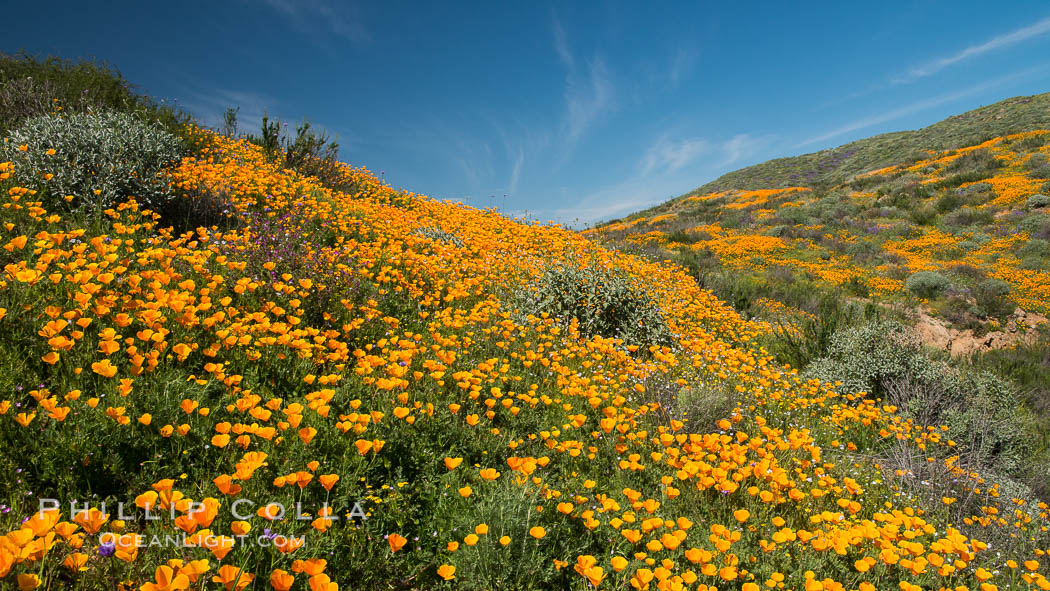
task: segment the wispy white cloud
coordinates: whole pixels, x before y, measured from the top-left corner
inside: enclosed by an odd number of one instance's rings
[[[697,186],[732,167],[733,163],[753,157],[772,142],[772,136],[755,136],[741,134],[724,141],[714,141],[697,137],[675,140],[669,139],[671,134],[664,134],[657,139],[641,155],[635,172],[588,194],[578,196],[566,195],[564,200],[574,205],[538,211],[542,219],[549,219],[577,226],[634,212],[668,200]]]
[[[642,177],[658,174],[669,174],[695,165],[702,162],[710,167],[726,167],[752,156],[771,142],[770,136],[755,137],[749,134],[738,134],[728,140],[720,142],[712,142],[702,138],[688,138],[676,141],[668,139],[667,135],[662,136],[650,146],[642,158],[639,167]]]
[[[275,116],[275,110],[280,108],[280,102],[265,94],[233,89],[212,89],[206,91],[184,88],[185,96],[182,106],[194,114],[206,126],[215,128],[222,124],[225,111],[229,108],[238,109],[237,120],[242,131],[256,131],[261,124],[263,113],[268,113],[272,120]]]
[[[1003,49],[1046,34],[1050,32],[1050,17],[1032,24],[993,38],[983,43],[966,48],[950,56],[932,60],[891,77],[887,80],[875,83],[841,97],[827,100],[820,104],[821,109],[844,103],[898,86],[911,83],[933,75],[945,69],[999,49]]]
[[[567,42],[568,36],[557,14],[552,11],[552,35],[554,49],[566,71],[564,96],[565,114],[560,130],[562,149],[556,168],[567,160],[576,144],[603,113],[612,108],[614,91],[610,75],[603,59],[598,55],[582,64],[576,58]]]
[[[1040,66],[998,78],[958,91],[944,94],[897,108],[883,113],[862,118],[806,140],[799,143],[794,147],[800,147],[822,142],[855,131],[897,119],[915,113],[977,94],[1003,85],[1018,79],[1031,75],[1037,71],[1046,69],[1046,66]]]
[[[723,166],[727,166],[748,158],[752,156],[771,143],[773,138],[769,136],[754,137],[749,134],[738,134],[729,140],[723,143],[721,147],[721,152],[724,158],[721,164]]]
[[[996,37],[978,45],[971,46],[953,55],[931,61],[923,65],[911,69],[907,73],[892,80],[892,84],[904,84],[933,75],[948,67],[996,50],[1006,48],[1050,32],[1050,18],[1046,18],[1035,23]]]
[[[519,148],[519,155],[512,168],[510,179],[507,186],[507,192],[510,194],[514,194],[517,190],[518,185],[525,160],[525,154],[524,149]]]
[[[613,93],[612,85],[604,61],[600,57],[588,62],[586,75],[581,76],[572,71],[567,78],[565,94],[566,108],[566,137],[570,144],[575,143],[611,105]]]
[[[355,3],[332,0],[263,0],[265,4],[288,19],[289,23],[304,34],[315,35],[319,28],[327,28],[330,32],[360,44],[371,42],[372,36],[364,26]]]
[[[675,53],[668,70],[668,83],[672,89],[677,88],[680,83],[691,71],[695,60],[695,56],[693,52],[681,46]]]
[[[567,41],[567,37],[564,29],[557,15],[552,8],[552,28],[554,47],[555,51],[565,67],[571,69],[575,67],[575,61]]]
[[[711,149],[710,143],[701,138],[690,138],[677,141],[670,140],[665,136],[659,139],[648,149],[641,162],[641,173],[644,177],[654,173],[670,173],[682,168],[694,162],[702,155]]]
[[[583,197],[572,206],[534,212],[542,219],[549,219],[562,223],[578,226],[608,219],[643,209],[667,200],[669,194],[661,193],[654,197],[654,187],[649,183],[635,180],[629,182],[617,184]],[[668,183],[663,189],[671,192],[680,190]],[[576,201],[571,198],[566,201]]]

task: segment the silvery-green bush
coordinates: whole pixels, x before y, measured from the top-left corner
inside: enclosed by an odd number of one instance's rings
[[[840,392],[853,393],[863,391],[898,407],[900,414],[923,426],[948,426],[946,437],[955,440],[979,463],[1014,475],[1024,468],[1023,461],[1031,453],[1031,444],[1018,419],[1019,393],[1011,383],[989,372],[979,371],[961,372],[945,362],[928,357],[911,329],[896,321],[877,321],[861,326],[840,330],[833,335],[826,356],[809,365],[803,375],[826,382],[842,381]]]
[[[3,159],[15,162],[15,181],[24,186],[40,191],[49,201],[44,207],[65,203],[64,197],[72,195],[73,199],[68,205],[74,209],[99,212],[132,195],[145,208],[157,209],[172,197],[168,181],[159,174],[166,168],[178,162],[183,152],[183,145],[180,139],[156,126],[145,123],[126,113],[106,112],[102,113],[78,113],[67,116],[41,116],[27,120],[10,134],[3,146]]]
[[[628,274],[618,269],[593,265],[581,267],[570,265],[549,266],[538,278],[533,292],[525,297],[522,307],[525,312],[538,316],[543,313],[567,321],[576,318],[581,334],[621,339],[626,344],[645,348],[651,345],[669,345],[673,342],[671,333],[657,305],[645,291],[636,285]]]
[[[917,376],[927,380],[937,373],[930,360],[923,355],[919,341],[908,327],[896,321],[876,321],[864,325],[837,330],[831,337],[826,355],[810,364],[806,369],[808,376],[827,382],[842,381],[841,391],[852,393],[863,391],[876,396],[883,396],[889,383],[905,376]]]
[[[932,271],[919,271],[909,276],[905,282],[905,288],[919,297],[930,299],[937,297],[947,291],[951,286],[950,281],[945,277],[939,273]]]
[[[1033,209],[1050,207],[1050,197],[1042,194],[1036,194],[1029,197],[1026,201],[1026,205],[1029,209]]]

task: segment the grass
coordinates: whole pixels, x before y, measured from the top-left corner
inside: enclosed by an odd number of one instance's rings
[[[113,111],[133,113],[149,122],[158,123],[171,132],[178,133],[184,124],[190,121],[190,116],[171,105],[164,104],[149,96],[137,93],[135,88],[112,66],[104,62],[83,60],[71,61],[56,57],[40,58],[23,52],[15,55],[0,53],[0,136],[4,136],[25,120],[34,116],[46,115],[59,108],[62,112]]]

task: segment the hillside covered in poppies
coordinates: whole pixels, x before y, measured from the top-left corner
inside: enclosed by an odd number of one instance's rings
[[[604,244],[594,236],[400,191],[363,169],[338,162],[329,142],[304,124],[290,137],[265,121],[259,135],[206,130],[187,117],[130,92],[119,75],[96,66],[5,57],[0,82],[0,364],[0,586],[23,589],[700,589],[1050,589],[1048,515],[1033,459],[1039,451],[1017,419],[1011,383],[981,368],[958,369],[926,356],[907,334],[890,332],[897,346],[870,353],[864,374],[828,356],[818,377],[784,362],[783,347],[803,333],[738,310],[696,280],[695,268]],[[814,225],[807,218],[767,234],[717,221],[741,212],[756,220],[807,212],[830,201],[809,187],[722,191],[688,196],[659,216],[624,221],[606,231],[648,228],[624,240],[652,241],[672,250],[709,248],[730,268],[794,267],[835,285],[856,283],[881,294],[906,290],[891,272],[860,272],[834,249],[846,236],[798,242]],[[870,223],[891,226],[904,216],[893,182],[935,212],[946,195],[961,202],[932,220],[964,210],[986,225],[1029,224],[1044,211],[1029,198],[1026,172],[1050,135],[1029,131],[861,175],[840,188],[857,210],[898,208]],[[1008,283],[1020,306],[1043,311],[1045,269],[1026,270],[1011,256],[1021,231],[970,239],[923,224],[921,236],[897,235],[892,247],[910,271],[945,270],[950,247],[973,256],[971,267]],[[996,166],[988,176],[932,190],[961,158]],[[719,217],[681,230],[684,241],[659,231],[659,222],[685,216],[688,207]],[[840,352],[867,344],[863,327],[834,341]]]

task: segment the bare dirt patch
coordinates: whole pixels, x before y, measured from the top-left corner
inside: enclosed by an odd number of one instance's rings
[[[1019,308],[1010,316],[1003,330],[989,332],[979,336],[971,329],[959,330],[951,327],[943,320],[930,315],[927,310],[920,308],[912,314],[916,331],[924,345],[946,351],[953,357],[966,356],[983,351],[1006,348],[1029,343],[1035,340],[1037,333],[1034,329],[1038,324],[1048,322],[1048,317],[1039,314],[1027,313]]]

